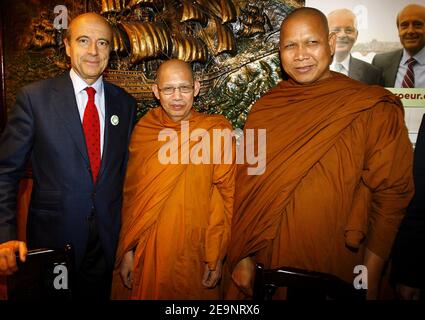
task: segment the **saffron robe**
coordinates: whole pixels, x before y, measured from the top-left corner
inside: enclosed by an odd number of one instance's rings
[[[205,289],[201,284],[206,262],[211,269],[215,269],[218,260],[223,260],[227,252],[233,208],[235,175],[234,146],[230,124],[222,115],[203,115],[193,110],[189,121],[172,122],[161,107],[149,111],[137,124],[132,134],[128,167],[125,182],[122,215],[122,226],[116,258],[112,292],[112,299],[220,299],[220,288]],[[135,250],[134,259],[133,285],[132,290],[125,288],[119,276],[119,269],[123,256],[130,250]],[[221,148],[217,150],[217,140],[213,140],[215,130],[225,131],[226,138],[230,138],[230,145],[221,140]],[[194,164],[192,158],[188,159],[185,150],[197,154],[208,155],[202,164]],[[205,142],[212,152],[197,152],[198,140]],[[168,133],[175,133],[175,137],[167,140],[159,136]],[[166,156],[179,163],[163,163]],[[221,161],[214,162],[213,155],[221,154]],[[197,138],[189,137],[188,132],[198,134]],[[230,160],[224,156],[230,152]],[[168,153],[163,150],[168,147]]]
[[[249,114],[245,129],[267,129],[266,171],[263,175],[246,175],[247,164],[239,165],[237,171],[234,214],[228,259],[230,272],[240,260],[248,256],[270,268],[288,266],[329,273],[352,283],[354,276],[353,271],[354,267],[363,263],[364,247],[387,260],[398,227],[413,193],[412,172],[412,149],[404,121],[404,113],[399,99],[382,87],[368,86],[333,72],[331,77],[312,84],[300,85],[292,80],[283,81],[257,102]],[[231,284],[226,298],[232,299],[241,297]]]

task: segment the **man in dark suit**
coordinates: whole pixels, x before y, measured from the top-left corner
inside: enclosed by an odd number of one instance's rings
[[[64,40],[66,51],[71,61],[71,70],[58,77],[34,83],[24,87],[18,95],[16,103],[11,109],[10,117],[0,141],[0,242],[16,239],[16,198],[18,181],[23,174],[27,159],[31,161],[34,184],[27,223],[27,239],[29,249],[39,247],[52,247],[63,248],[65,244],[71,244],[75,250],[76,274],[76,286],[74,291],[78,298],[108,298],[115,252],[120,228],[120,214],[122,199],[122,190],[126,167],[129,139],[135,119],[136,104],[134,99],[122,89],[103,80],[102,74],[107,66],[112,42],[112,31],[108,22],[100,14],[86,13],[72,20]]]
[[[375,55],[372,64],[382,70],[383,74],[385,87],[406,87],[425,88],[425,6],[412,4],[405,7],[397,16],[397,25],[399,36],[403,49]],[[413,83],[403,83],[405,77],[410,67],[409,59],[415,59],[412,63]]]
[[[356,17],[353,12],[347,9],[339,9],[331,12],[327,17],[330,32],[334,32],[337,36],[335,52],[332,64],[331,65],[331,70],[345,74],[351,78],[367,84],[383,85],[383,81],[381,71],[377,68],[366,62],[352,57],[350,53],[358,35]]]

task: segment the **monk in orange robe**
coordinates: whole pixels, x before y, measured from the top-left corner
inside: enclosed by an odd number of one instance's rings
[[[267,269],[286,266],[333,274],[351,283],[357,274],[353,273],[355,265],[365,265],[368,271],[368,285],[367,298],[376,298],[382,270],[389,253],[399,225],[413,192],[412,173],[412,149],[404,122],[404,114],[400,100],[384,88],[365,85],[340,74],[331,72],[329,68],[335,48],[335,34],[329,34],[325,16],[319,10],[301,7],[286,17],[282,24],[280,34],[280,58],[288,79],[281,82],[253,106],[244,129],[267,129],[266,169],[263,175],[247,175],[247,165],[239,165],[237,171],[234,214],[228,258],[232,277],[227,292],[227,299],[251,296],[255,262],[262,262]]]
[[[153,91],[162,106],[151,110],[137,123],[132,135],[129,161],[125,183],[121,233],[117,250],[112,292],[112,299],[219,299],[221,290],[217,284],[221,277],[222,262],[227,252],[233,208],[235,173],[233,136],[229,122],[222,115],[207,115],[196,112],[192,107],[194,98],[200,90],[200,82],[194,81],[191,67],[181,60],[168,60],[159,67]],[[222,140],[217,140],[217,133],[221,134]]]

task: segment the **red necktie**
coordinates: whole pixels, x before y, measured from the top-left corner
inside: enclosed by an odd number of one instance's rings
[[[101,161],[100,150],[100,124],[99,117],[95,103],[94,97],[96,92],[95,88],[89,87],[85,89],[88,95],[88,101],[85,110],[83,118],[83,126],[89,159],[91,168],[93,181],[96,182],[97,177],[99,170]]]
[[[416,62],[416,61],[414,58],[410,57],[407,61],[408,67],[402,83],[402,87],[405,88],[413,88],[415,87],[414,74],[413,67]]]

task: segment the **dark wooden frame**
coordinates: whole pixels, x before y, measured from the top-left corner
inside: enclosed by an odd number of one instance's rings
[[[6,87],[5,80],[5,72],[4,49],[4,11],[5,13],[4,7],[4,3],[0,5],[0,135],[3,130],[7,120],[6,92],[5,91]]]

